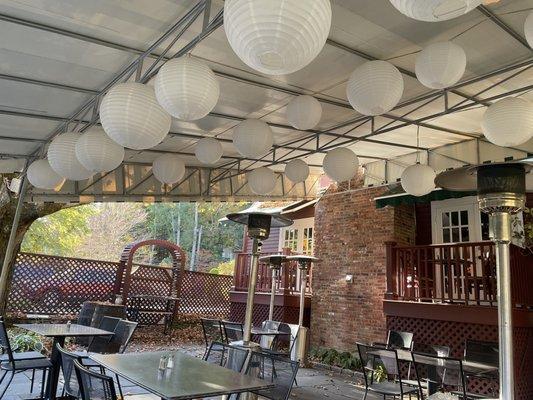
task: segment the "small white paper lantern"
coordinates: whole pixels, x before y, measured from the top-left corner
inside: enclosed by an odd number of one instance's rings
[[[155,82],[155,95],[160,105],[169,113],[174,117],[181,120],[190,121],[196,120],[205,117],[216,105],[220,93],[219,84],[213,71],[204,63],[189,56],[185,56],[180,58],[170,60],[162,66],[157,75]]]
[[[257,157],[262,155],[269,151],[273,144],[273,134],[269,125],[263,121],[256,119],[248,119],[243,121],[234,128],[233,133],[233,143],[240,154],[246,157]]]
[[[92,127],[81,136],[78,140],[75,147],[76,156],[81,164],[90,171],[95,172],[107,172],[116,169],[123,161],[125,152],[123,147],[118,144],[114,141],[105,133],[103,129],[96,127]]]
[[[156,179],[162,183],[171,185],[177,183],[184,177],[186,170],[185,164],[179,156],[170,153],[159,156],[153,161],[152,166],[152,172]]]
[[[293,98],[287,105],[287,121],[295,128],[301,130],[306,130],[315,128],[320,121],[322,113],[322,107],[319,101],[314,97],[307,95],[301,95]]]
[[[498,101],[487,108],[483,116],[482,125],[482,130],[486,138],[492,143],[499,146],[518,146],[530,140],[533,136],[533,102],[524,99],[515,97],[509,97]]]
[[[116,84],[104,97],[100,106],[100,118],[103,128],[110,138],[124,147],[138,150],[147,149],[155,146],[161,142],[170,130],[171,122],[171,117],[157,102],[153,88],[144,84],[132,82]]]
[[[349,79],[347,86],[347,96],[350,103],[354,109],[364,115],[379,115],[387,112],[393,109],[399,102],[403,94],[404,86],[403,77],[397,68],[389,62],[377,60],[366,62],[354,70]]]
[[[294,159],[287,163],[284,170],[286,177],[294,183],[302,182],[306,180],[309,175],[309,168],[306,162],[300,159]]]
[[[75,146],[82,134],[75,132],[66,132],[55,137],[50,144],[47,152],[48,160],[52,169],[61,176],[69,180],[78,181],[87,179],[93,175],[93,172],[87,169],[81,164],[76,156]]]
[[[424,86],[433,89],[442,89],[451,86],[459,81],[464,74],[467,60],[466,55],[462,47],[449,41],[434,43],[424,48],[417,56],[415,67],[415,72],[418,79]]]
[[[330,30],[332,14],[330,0],[226,0],[224,4],[224,28],[230,45],[240,59],[250,67],[262,73],[273,75],[288,74],[299,70],[309,64],[320,52],[326,41]]]
[[[528,15],[525,21],[524,28],[524,33],[529,46],[533,48],[533,11],[528,14]]]
[[[260,195],[265,195],[270,193],[274,190],[276,183],[276,177],[274,172],[270,169],[266,167],[261,167],[252,171],[247,174],[247,181],[250,188],[253,193]]]
[[[349,180],[356,175],[359,164],[358,158],[352,150],[343,147],[339,147],[328,152],[324,158],[323,165],[324,172],[332,179],[338,182],[341,182]]]
[[[47,159],[39,159],[30,164],[27,170],[27,178],[30,184],[39,189],[53,190],[61,186],[65,182],[65,178],[56,173],[51,167]]]
[[[218,140],[214,138],[210,137],[206,137],[199,140],[196,144],[195,153],[196,157],[201,163],[211,165],[217,163],[221,158],[223,154],[223,150],[222,146]]]
[[[465,14],[471,11],[482,3],[482,0],[390,0],[391,4],[403,14],[411,18],[422,21],[433,22],[448,20]]]
[[[435,185],[434,181],[436,176],[436,172],[430,166],[417,163],[406,168],[402,174],[401,179],[401,184],[406,193],[415,196],[422,196],[430,193],[435,189]]]

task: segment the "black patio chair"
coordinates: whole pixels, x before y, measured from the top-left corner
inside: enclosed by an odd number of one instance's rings
[[[486,364],[497,368],[499,365],[499,344],[495,342],[480,341],[476,340],[467,339],[465,342],[464,359],[466,361],[476,362]]]
[[[225,342],[229,344],[229,343],[237,341],[242,341],[244,333],[243,329],[243,325],[242,323],[227,321],[222,320],[221,323],[225,339]]]
[[[242,372],[248,360],[249,354],[249,350],[240,347],[234,346],[219,342],[212,342],[207,351],[203,359],[211,364],[215,364],[240,373]]]
[[[278,331],[286,333],[286,334],[276,336],[273,341],[272,345],[270,349],[263,349],[264,352],[274,355],[282,357],[290,357],[293,349],[297,341],[300,329],[299,325],[294,324],[280,323],[278,327]]]
[[[35,375],[35,371],[42,371],[41,394],[42,398],[44,395],[44,385],[46,374],[51,369],[52,365],[49,359],[44,357],[25,359],[15,358],[9,339],[4,321],[0,319],[0,342],[7,356],[7,360],[0,362],[0,370],[4,371],[0,379],[0,385],[2,384],[6,376],[10,374],[8,381],[0,395],[0,399],[2,399],[14,378],[15,374],[27,371],[32,371],[32,376],[31,381],[30,392],[33,392],[34,381]]]
[[[89,343],[87,350],[88,353],[107,353],[111,351],[109,351],[110,341],[113,335],[107,336],[94,336]],[[121,318],[115,317],[104,316],[100,322],[98,328],[110,332],[114,332],[118,324],[121,320]]]
[[[78,398],[80,397],[80,392],[79,383],[75,371],[74,362],[77,361],[82,365],[82,357],[75,353],[67,352],[58,342],[57,348],[60,353],[61,361],[61,368],[63,376],[64,381],[62,397],[66,394],[71,397]]]
[[[85,367],[80,362],[76,361],[73,362],[80,390],[80,398],[83,400],[117,400],[117,397],[113,379],[109,376],[91,370]]]
[[[418,343],[414,346],[413,350],[420,354],[420,353],[434,356],[443,357],[450,357],[451,351],[449,346],[438,345],[424,344]],[[414,374],[414,368],[412,368],[412,363],[410,361],[406,379],[403,380],[404,383],[411,386],[418,387],[420,386],[420,383]],[[422,381],[422,386],[427,387],[427,383]]]
[[[418,394],[419,389],[405,384],[402,380],[400,366],[396,349],[387,349],[380,346],[374,346],[357,343],[358,352],[361,362],[361,370],[363,374],[365,386],[365,392],[363,400],[367,397],[369,391],[381,394],[385,400],[387,396],[394,398],[399,397],[401,400],[406,395]]]
[[[225,342],[222,328],[220,319],[216,319],[200,318],[201,325],[204,338],[205,348],[204,356],[206,355],[210,345],[213,342]]]

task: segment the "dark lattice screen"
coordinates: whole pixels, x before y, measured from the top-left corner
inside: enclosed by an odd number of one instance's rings
[[[197,314],[223,318],[227,318],[229,314],[231,304],[229,294],[233,281],[233,276],[219,275],[189,271],[185,271],[182,280],[181,295],[181,299],[179,303],[179,313],[186,314]]]

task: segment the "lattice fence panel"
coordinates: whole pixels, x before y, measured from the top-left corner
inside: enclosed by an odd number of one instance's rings
[[[84,301],[105,301],[110,300],[119,263],[60,257],[26,253],[19,253],[15,262],[7,306],[8,312],[12,312],[61,315],[78,313]]]
[[[225,275],[218,275],[189,271],[185,271],[183,276],[180,296],[179,309],[179,314],[198,314],[204,316],[227,318],[230,312],[230,300],[229,295],[233,282],[233,277]]]

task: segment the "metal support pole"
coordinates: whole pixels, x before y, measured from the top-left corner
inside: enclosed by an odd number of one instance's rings
[[[16,209],[15,212],[9,238],[4,257],[2,269],[0,275],[0,314],[4,315],[7,298],[7,293],[8,279],[10,272],[10,262],[12,258],[15,247],[16,236],[22,210],[25,195],[27,188],[27,179],[25,175],[21,178],[22,182]]]
[[[258,271],[259,257],[259,238],[253,238],[250,268],[248,287],[248,292],[246,306],[245,320],[244,324],[243,341],[245,346],[248,346],[251,340],[252,321],[253,315],[253,309],[256,285]]]
[[[273,317],[275,300],[275,286],[277,277],[279,273],[279,269],[277,268],[271,268],[272,273],[271,290],[270,298],[269,313],[269,321],[273,321]]]
[[[301,266],[300,270],[301,276],[300,297],[299,319],[299,326],[302,327],[303,325],[303,321],[305,308],[305,292],[307,281],[307,268],[302,268]]]

